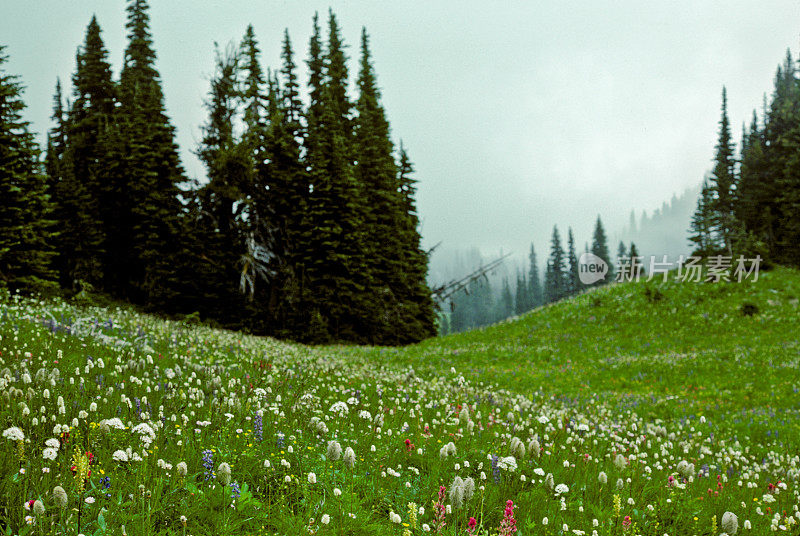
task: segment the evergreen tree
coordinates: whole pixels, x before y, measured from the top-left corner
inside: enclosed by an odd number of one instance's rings
[[[500,299],[498,302],[498,308],[497,321],[510,317],[514,312],[514,299],[512,295],[508,279],[507,277],[503,279],[502,289]]]
[[[299,136],[301,128],[300,120],[302,113],[302,103],[300,99],[300,93],[298,80],[292,47],[288,29],[284,31],[284,38],[282,50],[282,65],[281,74],[283,78],[283,109],[285,109],[285,120],[288,127],[293,136]]]
[[[421,236],[419,232],[419,220],[415,197],[417,180],[413,176],[414,168],[405,148],[401,142],[399,152],[399,159],[397,175],[397,187],[400,194],[401,210],[402,217],[398,223],[398,232],[402,238],[399,253],[403,259],[405,291],[403,306],[407,309],[405,317],[408,327],[407,338],[400,342],[416,341],[432,336],[435,332],[434,322],[435,316],[435,307],[430,289],[427,282],[429,255],[421,247]]]
[[[514,300],[515,307],[514,308],[515,315],[520,315],[529,310],[528,308],[530,300],[527,282],[524,273],[520,273],[518,272],[516,280],[516,286]]]
[[[107,156],[112,175],[109,180],[115,200],[111,208],[115,215],[107,231],[111,239],[105,248],[108,260],[106,278],[111,288],[134,301],[171,308],[180,290],[184,275],[177,272],[176,266],[181,258],[184,208],[179,198],[181,191],[179,186],[184,180],[172,127],[165,113],[160,78],[155,66],[156,57],[149,28],[148,6],[146,0],[128,0],[128,42],[119,87],[119,105],[116,112],[116,130],[109,138]]]
[[[551,251],[545,279],[545,284],[546,302],[552,302],[557,301],[567,296],[569,288],[569,274],[564,252],[557,226],[554,226],[551,242]]]
[[[644,269],[644,265],[637,248],[633,242],[631,242],[630,249],[630,261],[632,269],[632,273],[636,275],[642,275]]]
[[[543,289],[541,284],[536,255],[533,243],[531,243],[529,254],[528,287],[528,300],[527,309],[531,309],[539,306],[544,303]]]
[[[620,259],[627,257],[629,257],[626,247],[623,241],[619,241],[618,249],[617,258]]]
[[[352,161],[352,132],[349,114],[351,106],[347,97],[347,68],[336,17],[331,13],[329,25],[329,40],[324,62],[325,71],[321,89],[313,86],[321,76],[315,70],[319,58],[315,56],[315,45],[319,38],[317,28],[312,38],[312,56],[309,61],[312,97],[308,112],[307,158],[310,168],[312,187],[310,216],[313,232],[309,259],[306,266],[313,298],[312,313],[312,330],[320,334],[321,340],[330,337],[334,339],[367,342],[372,339],[369,297],[370,273],[367,267],[364,221],[365,215],[363,192],[355,176]],[[315,103],[314,90],[321,90],[320,101]]]
[[[568,230],[568,251],[567,268],[568,272],[566,277],[567,281],[567,294],[570,295],[574,294],[580,291],[581,287],[581,283],[579,279],[579,274],[578,259],[576,255],[575,242],[571,226]]]
[[[359,96],[356,105],[357,116],[355,120],[354,154],[356,162],[355,177],[362,189],[365,212],[364,222],[367,230],[366,243],[369,247],[367,255],[368,268],[373,288],[369,291],[380,297],[376,302],[378,309],[371,314],[374,323],[370,328],[374,338],[382,339],[396,332],[396,326],[405,324],[404,313],[413,303],[406,299],[409,293],[406,287],[402,237],[397,228],[405,216],[397,183],[397,169],[393,155],[393,145],[390,138],[389,125],[382,106],[373,68],[366,29],[362,29],[360,70],[358,80]]]
[[[614,264],[611,258],[607,242],[606,234],[599,215],[596,222],[591,248],[591,253],[599,257],[608,263],[609,269],[605,279],[599,281],[597,284],[605,284],[614,280]]]
[[[712,210],[713,196],[712,188],[707,178],[704,180],[697,208],[693,216],[690,227],[690,234],[689,241],[694,244],[694,248],[693,255],[705,257],[711,255],[719,249],[715,240],[714,229],[713,208]]]
[[[76,70],[73,76],[73,102],[63,127],[66,146],[62,155],[58,179],[54,181],[54,197],[57,203],[54,215],[59,222],[60,236],[57,247],[58,254],[57,263],[63,286],[75,287],[79,281],[97,285],[103,282],[103,247],[114,238],[106,235],[106,222],[110,217],[107,206],[114,203],[108,190],[106,171],[103,165],[103,145],[99,142],[112,119],[115,106],[115,89],[107,51],[102,40],[100,27],[94,16],[88,25],[84,44],[76,56]]]
[[[715,165],[710,183],[711,193],[710,211],[712,215],[713,229],[719,238],[720,246],[728,255],[732,255],[732,240],[735,230],[734,206],[736,185],[735,176],[735,163],[734,150],[727,111],[727,98],[726,87],[722,89],[722,108],[719,131],[718,143],[716,147]]]
[[[25,107],[22,97],[22,88],[17,76],[7,74],[4,65],[8,58],[0,45],[0,282],[14,289],[40,289],[55,277],[55,273],[51,268],[53,253],[51,243],[54,222],[50,219],[51,204],[47,190],[47,183],[39,159],[39,150],[29,129],[29,123],[21,117]]]
[[[240,100],[237,85],[239,58],[237,52],[229,48],[224,52],[217,49],[217,64],[206,104],[209,117],[202,129],[203,135],[197,154],[206,166],[208,181],[197,193],[200,210],[198,228],[202,241],[201,263],[196,272],[204,276],[203,309],[215,309],[230,322],[238,316],[239,303],[237,297],[240,292],[253,294],[257,278],[246,279],[248,274],[242,275],[240,261],[245,252],[246,229],[245,222],[250,222],[255,216],[242,214],[248,205],[244,203],[245,193],[252,180],[253,168],[249,144],[241,140],[234,134],[233,125],[238,113]],[[256,115],[244,116],[253,122],[246,132],[252,138],[260,134],[252,132],[260,126],[259,111],[250,111]]]

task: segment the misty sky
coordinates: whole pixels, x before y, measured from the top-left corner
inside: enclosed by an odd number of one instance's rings
[[[395,141],[402,139],[416,165],[423,236],[427,247],[440,242],[447,248],[476,246],[489,255],[502,249],[524,255],[532,238],[542,253],[553,225],[573,226],[579,245],[589,239],[594,218],[600,213],[612,234],[626,222],[631,209],[648,211],[702,179],[713,158],[722,84],[726,84],[735,139],[740,140],[741,126],[770,90],[775,70],[789,46],[796,53],[800,36],[800,1],[780,1],[504,1],[361,1],[321,2],[296,0],[222,1],[152,0],[150,15],[168,113],[176,127],[183,161],[189,177],[204,178],[204,169],[193,154],[205,116],[203,105],[214,60],[214,42],[239,41],[248,23],[253,24],[263,52],[264,66],[278,66],[282,30],[288,27],[299,60],[305,60],[314,11],[326,18],[329,5],[338,15],[351,59],[351,75],[355,75],[360,28],[368,27],[378,77]],[[0,9],[0,39],[10,57],[6,70],[23,78],[29,119],[40,134],[50,127],[49,118],[56,76],[68,85],[76,52],[93,12],[98,18],[117,77],[125,45],[123,1],[3,0]]]

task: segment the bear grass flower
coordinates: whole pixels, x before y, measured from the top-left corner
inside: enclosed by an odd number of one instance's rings
[[[55,486],[52,493],[54,502],[59,508],[66,508],[68,501],[68,497],[63,487],[59,486]]]
[[[226,486],[230,484],[231,480],[231,468],[229,464],[223,461],[217,468],[217,479],[222,486]]]
[[[11,427],[6,429],[2,433],[2,437],[3,437],[11,441],[24,441],[25,436],[22,430],[18,427]]]

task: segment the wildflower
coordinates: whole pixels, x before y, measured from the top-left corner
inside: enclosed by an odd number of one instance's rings
[[[475,534],[475,530],[477,525],[477,521],[474,517],[470,517],[468,523],[467,533],[471,536]]]
[[[36,499],[33,504],[32,508],[35,515],[40,516],[44,514],[45,513],[45,509],[44,505],[41,500]]]
[[[463,482],[462,486],[464,498],[464,502],[469,502],[474,495],[475,485],[475,480],[471,477],[467,477]]]
[[[231,470],[230,466],[226,462],[222,462],[217,469],[217,479],[222,486],[227,486],[231,481]]]
[[[751,523],[749,520],[745,520],[743,524],[743,528],[747,530],[750,530],[751,528]]]
[[[624,482],[622,478],[618,478],[617,482],[616,483],[616,488],[618,489],[622,489],[624,486]]]
[[[347,447],[344,452],[343,458],[346,466],[351,469],[354,467],[356,457],[354,451],[351,447]]]
[[[614,516],[615,518],[619,516],[621,512],[621,497],[617,494],[616,493],[613,497],[613,504]]]
[[[207,449],[202,452],[202,466],[206,469],[205,474],[205,480],[208,481],[213,475],[213,451]]]
[[[124,451],[120,450],[116,450],[112,455],[112,459],[115,461],[121,462],[125,462],[129,461],[129,459],[128,454]]]
[[[186,527],[187,523],[187,519],[185,515],[181,515],[180,517],[180,521],[183,527]]]
[[[399,524],[402,522],[401,516],[391,511],[389,514],[389,518],[392,523]]]
[[[540,454],[541,449],[538,440],[534,438],[529,443],[528,448],[528,452],[534,457],[538,458]]]
[[[339,488],[334,488],[333,492],[335,497],[341,496],[342,492]]]
[[[450,486],[449,497],[450,501],[455,508],[460,508],[462,504],[463,500],[463,480],[459,476],[455,476]]]
[[[517,532],[516,521],[514,517],[514,505],[512,500],[508,500],[504,512],[504,517],[500,524],[498,536],[510,536]]]
[[[418,511],[416,503],[410,501],[407,506],[408,510],[409,518],[409,524],[412,529],[417,529],[417,519]]]
[[[84,500],[85,503],[90,505],[95,503],[95,498],[92,496],[88,496],[90,497],[86,497]]]
[[[614,460],[614,464],[617,468],[617,469],[621,470],[625,468],[627,464],[627,462],[624,457],[620,454],[617,454],[617,455]]]
[[[631,517],[628,515],[626,515],[623,519],[623,527],[626,528],[630,526],[632,522]]]
[[[57,456],[57,449],[50,447],[46,447],[43,451],[42,455],[44,459],[49,460],[55,460]]]
[[[732,536],[736,534],[738,530],[738,519],[736,515],[730,511],[726,511],[723,515],[721,521],[721,529],[725,532]]]
[[[63,487],[59,486],[55,486],[53,490],[53,498],[56,505],[60,508],[65,508],[68,503],[68,498],[66,493]]]
[[[240,487],[237,481],[235,481],[230,485],[231,493],[231,499],[235,501],[237,499],[241,496],[241,492]]]
[[[545,478],[544,484],[549,490],[553,491],[555,486],[554,481],[554,479],[552,473],[548,473]]]
[[[311,484],[316,484],[317,480],[316,474],[314,472],[310,472],[308,475],[308,483]]]
[[[569,490],[568,486],[566,484],[560,483],[555,488],[555,494],[560,495],[568,492]]]
[[[327,514],[323,514],[323,515],[321,518],[321,523],[324,525],[328,525],[330,522],[330,516]]]
[[[177,464],[176,469],[178,476],[183,477],[187,476],[188,470],[186,462],[182,461]]]
[[[24,433],[20,428],[16,427],[10,427],[2,432],[2,437],[12,441],[24,441],[25,437]]]
[[[341,457],[342,453],[342,448],[338,441],[333,440],[328,442],[326,455],[327,459],[333,461],[337,460]]]

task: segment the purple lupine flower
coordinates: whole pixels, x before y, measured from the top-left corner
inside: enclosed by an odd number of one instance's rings
[[[493,455],[492,460],[492,465],[493,477],[496,484],[499,484],[501,476],[499,466],[499,459],[497,455]]]
[[[235,481],[230,484],[231,494],[231,499],[235,500],[239,498],[241,495],[240,487],[237,481]]]
[[[203,459],[202,462],[203,467],[206,469],[205,476],[205,480],[207,481],[213,477],[213,451],[207,449],[202,452]]]
[[[263,428],[262,415],[260,411],[257,411],[255,415],[254,422],[254,435],[258,441],[262,441],[263,437]]]
[[[278,432],[277,436],[277,440],[276,440],[278,449],[279,448],[283,448],[284,446],[284,441],[285,437],[283,433],[279,432]]]

